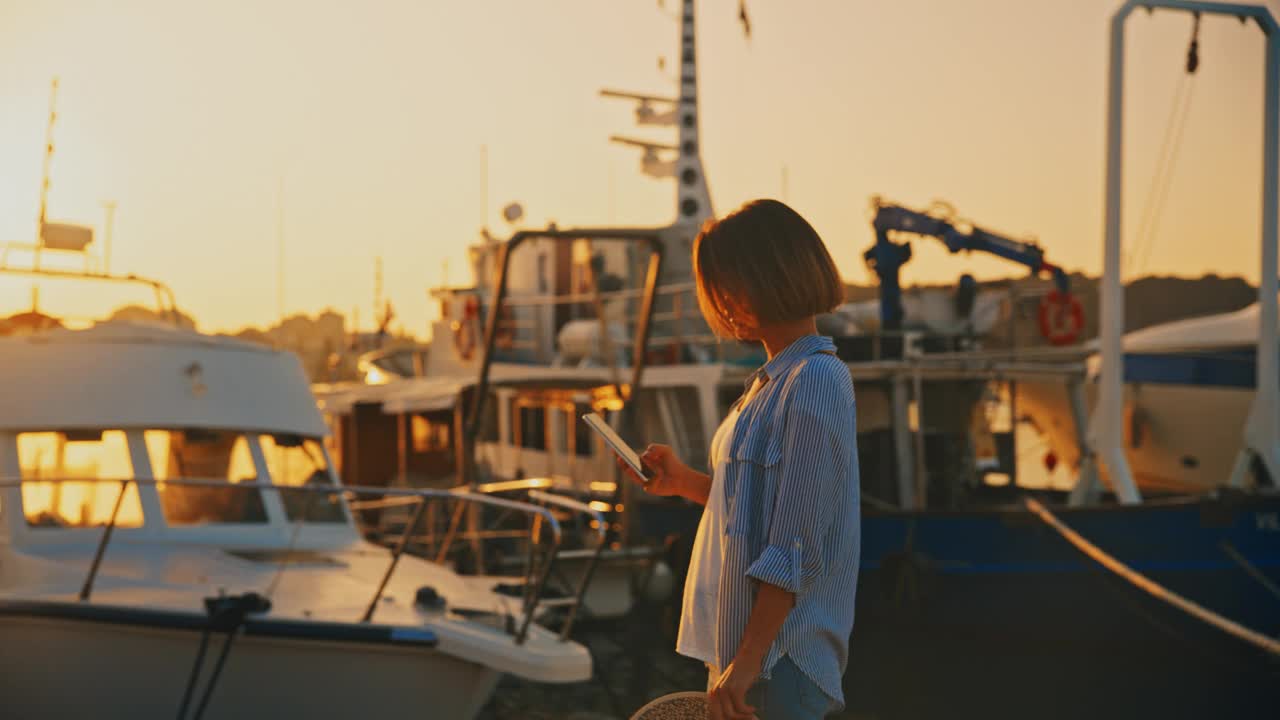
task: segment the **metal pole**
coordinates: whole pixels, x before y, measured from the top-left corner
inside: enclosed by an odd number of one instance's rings
[[[397,566],[398,562],[406,547],[420,519],[426,504],[426,497],[421,497],[418,504],[396,547],[393,551],[391,560],[387,569],[382,577],[376,592],[366,609],[361,619],[362,624],[370,622],[373,615],[387,585]]]
[[[118,495],[108,522],[96,550],[88,572],[79,595],[79,600],[84,601],[89,600],[97,573],[116,524],[118,514],[127,488],[132,480],[125,480],[120,482],[120,491]]]
[[[1122,445],[1123,405],[1123,361],[1124,304],[1121,259],[1121,237],[1123,130],[1124,24],[1135,5],[1127,3],[1116,12],[1111,21],[1106,174],[1104,264],[1100,301],[1101,323],[1100,397],[1090,427],[1090,444],[1097,449],[1119,500],[1127,504],[1141,502]]]
[[[1122,448],[1123,400],[1123,302],[1120,265],[1122,180],[1123,72],[1124,22],[1135,7],[1157,8],[1254,19],[1267,38],[1264,93],[1261,263],[1259,289],[1260,327],[1258,340],[1256,393],[1245,431],[1244,447],[1238,456],[1228,484],[1242,486],[1253,457],[1259,458],[1274,482],[1280,477],[1280,350],[1277,346],[1277,294],[1280,290],[1277,274],[1277,202],[1280,186],[1278,167],[1280,160],[1280,26],[1266,6],[1217,3],[1194,0],[1129,0],[1113,16],[1111,28],[1111,57],[1109,98],[1105,252],[1102,291],[1102,360],[1100,399],[1089,433],[1108,471],[1112,486],[1123,503],[1141,502]]]
[[[117,204],[114,200],[110,200],[103,203],[105,215],[103,262],[103,273],[110,273],[110,264],[111,248],[113,236],[114,220],[115,212]]]
[[[1272,19],[1270,27],[1260,18],[1259,23],[1267,34],[1263,138],[1262,219],[1261,224],[1261,258],[1259,292],[1259,329],[1256,370],[1256,392],[1245,432],[1245,444],[1238,458],[1230,480],[1231,486],[1242,487],[1252,457],[1257,457],[1265,468],[1273,484],[1280,483],[1280,362],[1277,333],[1277,294],[1280,290],[1277,278],[1277,198],[1280,193],[1280,178],[1277,165],[1280,161],[1280,34]]]
[[[890,382],[890,391],[893,422],[892,427],[898,494],[898,506],[904,509],[918,509],[917,498],[914,477],[915,470],[913,456],[910,446],[908,398],[906,379],[901,372],[895,372]]]

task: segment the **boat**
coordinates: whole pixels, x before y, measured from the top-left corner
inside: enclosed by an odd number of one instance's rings
[[[854,327],[882,306],[850,307],[824,320],[854,380],[862,477],[862,562],[845,692],[852,713],[876,717],[1076,717],[1105,709],[1143,716],[1247,715],[1278,703],[1275,663],[1266,651],[1212,627],[1104,569],[1028,508],[1038,503],[1132,570],[1213,612],[1267,636],[1280,633],[1273,576],[1280,564],[1280,496],[1264,487],[1145,497],[1099,460],[1112,438],[1089,432],[1087,399],[1092,381],[1087,346],[1042,352],[988,350],[968,329],[981,324],[930,314],[936,298],[918,306],[917,328]],[[633,413],[610,417],[632,443],[667,442],[694,465],[700,462],[716,424],[762,357],[755,348],[715,342],[698,319],[687,259],[695,224],[681,222],[682,198],[678,189],[676,223],[658,228],[580,228],[519,231],[503,242],[489,238],[472,249],[475,285],[433,291],[443,310],[430,349],[412,373],[375,387],[327,388],[348,463],[382,463],[368,472],[390,479],[421,471],[427,450],[456,458],[449,474],[470,483],[545,482],[567,492],[591,492],[597,483],[620,548],[691,535],[701,508],[647,497],[617,480],[599,448],[577,442],[574,417],[592,403]],[[1015,382],[1021,411],[1026,386],[1051,385],[1066,399],[1054,417],[1082,463],[1072,488],[1030,487],[1014,480],[1017,453],[1005,447],[990,464],[978,456],[979,435],[999,435],[982,410]],[[596,250],[608,239],[646,241],[663,252],[659,272],[640,254]],[[693,63],[693,2],[684,2],[682,33],[686,62]],[[696,98],[696,71],[684,66],[677,116]],[[666,555],[674,578],[681,579],[689,547],[675,541]],[[705,177],[682,141],[671,150],[701,184]],[[646,147],[646,167],[657,168],[659,148]],[[450,443],[414,445],[419,438],[450,438]],[[989,317],[996,302],[987,297],[980,316]],[[634,289],[652,277],[653,294]],[[615,387],[623,385],[637,389],[630,399]],[[375,436],[384,444],[370,460]]]
[[[1140,490],[1154,494],[1198,492],[1228,485],[1256,390],[1256,347],[1259,336],[1259,305],[1255,303],[1241,310],[1162,323],[1125,334],[1123,342],[1125,393],[1124,451]],[[1060,386],[1028,382],[1019,387],[1021,409],[1044,437],[1049,453],[1077,468],[1082,458],[1062,419],[1070,416],[1068,399]],[[1088,407],[1096,407],[1096,379],[1101,361],[1095,346],[1089,357]],[[1252,486],[1272,484],[1262,464],[1251,463],[1247,482]]]
[[[0,338],[0,546],[0,674],[6,714],[16,717],[202,717],[350,717],[375,707],[394,714],[452,718],[475,717],[504,673],[536,682],[567,683],[589,679],[592,665],[587,649],[535,623],[547,563],[515,577],[461,577],[450,568],[363,540],[352,514],[361,502],[398,502],[416,507],[493,506],[540,523],[551,554],[561,533],[557,518],[544,507],[465,492],[406,491],[396,495],[342,484],[328,453],[327,431],[296,355],[260,345],[162,324],[110,321],[79,329],[48,326]],[[79,274],[83,281],[158,282],[94,272]],[[529,590],[515,598],[494,588],[523,578]]]

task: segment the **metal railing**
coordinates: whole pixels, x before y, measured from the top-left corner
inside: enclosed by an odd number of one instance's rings
[[[176,486],[221,489],[236,492],[252,489],[289,493],[308,492],[308,507],[314,494],[328,495],[330,500],[377,496],[373,503],[413,505],[413,518],[405,528],[392,551],[390,561],[359,621],[369,623],[428,502],[455,502],[460,507],[470,505],[495,507],[524,514],[530,518],[530,562],[526,568],[521,625],[514,633],[517,645],[524,642],[563,538],[562,528],[554,513],[546,506],[506,499],[462,488],[448,489],[421,489],[320,484],[292,486],[263,482],[228,482],[224,480],[187,479],[95,478],[40,478],[27,479],[0,478],[0,489],[21,488],[25,485],[81,483],[119,486],[119,492],[107,521],[101,525],[71,526],[64,529],[89,530],[101,528],[101,534],[78,596],[80,601],[89,601],[104,557],[116,526],[125,494],[130,486]],[[570,499],[535,491],[529,494],[540,502],[602,517],[592,509]],[[551,540],[544,562],[536,563],[533,556],[541,537],[544,522]],[[299,518],[288,523],[295,530],[286,550],[291,551],[297,540],[297,530],[306,523],[307,509]],[[579,604],[589,579],[587,574],[576,595]],[[287,567],[291,552],[287,552],[280,571]],[[570,621],[560,636],[567,639]]]
[[[37,265],[22,267],[9,264],[7,255],[9,248],[15,245],[11,243],[0,248],[0,274],[8,274],[50,278],[138,284],[150,287],[155,295],[157,314],[168,320],[175,326],[180,326],[180,318],[173,290],[166,284],[160,281],[133,274],[113,274],[106,272],[85,270],[81,271],[44,268]]]
[[[499,492],[525,491],[529,500],[553,506],[592,518],[596,535],[594,546],[589,555],[586,566],[568,608],[568,613],[561,631],[561,640],[567,639],[584,601],[585,594],[606,544],[608,524],[604,514],[586,503],[563,496],[548,492],[543,489],[549,484],[545,478],[529,478],[529,479],[505,481],[478,485],[473,489],[480,494],[491,494]]]
[[[655,324],[647,343],[649,348],[676,345],[717,347],[722,340],[707,330],[696,300],[696,285],[691,282],[665,284],[656,288],[653,293],[655,300],[667,298],[671,301],[671,310],[652,312],[651,323]],[[644,300],[644,291],[641,287],[620,290],[580,293],[552,294],[510,295],[504,298],[504,305],[511,309],[570,305],[598,305],[615,300]],[[497,325],[499,331],[508,335],[504,349],[542,350],[537,339],[521,339],[521,331],[536,332],[543,326],[540,317],[521,319],[513,315],[498,318]],[[615,321],[620,321],[625,332],[630,336],[639,330],[639,318],[625,313]],[[585,317],[580,320],[598,319],[591,317]],[[659,331],[658,327],[666,327],[665,331]]]

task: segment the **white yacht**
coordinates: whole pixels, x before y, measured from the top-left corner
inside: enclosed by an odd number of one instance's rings
[[[1242,434],[1256,391],[1256,350],[1259,334],[1259,305],[1255,303],[1241,310],[1165,323],[1128,333],[1123,337],[1125,400],[1124,447],[1136,484],[1147,492],[1199,492],[1228,484]],[[1071,428],[1068,397],[1060,384],[1026,383],[1019,385],[1019,407],[1042,434],[1050,451],[1074,467],[1080,463],[1078,444]],[[1096,381],[1099,359],[1096,354],[1089,358],[1090,380]],[[1088,397],[1091,408],[1096,400],[1096,382],[1090,381]]]
[[[588,650],[529,621],[538,601],[494,592],[495,578],[459,576],[447,567],[366,542],[357,531],[348,500],[362,489],[340,485],[326,445],[326,428],[295,355],[257,345],[163,326],[107,322],[82,330],[56,329],[0,339],[0,693],[6,717],[355,717],[372,709],[399,717],[470,718],[485,704],[503,672],[546,683],[577,682],[592,676]],[[460,493],[405,491],[399,501],[501,504],[558,532],[555,517],[541,507]]]

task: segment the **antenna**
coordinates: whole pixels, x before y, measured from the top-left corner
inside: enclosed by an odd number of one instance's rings
[[[283,322],[285,314],[285,242],[284,219],[284,185],[283,176],[278,177],[277,198],[277,214],[276,223],[277,245],[277,299],[278,321]]]
[[[374,296],[373,302],[374,306],[374,317],[378,318],[383,302],[383,265],[381,256],[376,256],[375,261]]]
[[[481,227],[487,227],[488,217],[488,198],[489,190],[488,167],[488,155],[487,144],[480,145],[481,179],[481,202],[482,218]]]
[[[53,133],[56,121],[56,104],[59,79],[55,76],[51,82],[51,88],[49,112],[43,168],[36,245],[40,244],[47,215],[47,205],[48,195],[51,184],[51,164],[55,148],[53,137]]]
[[[113,200],[103,201],[104,215],[104,236],[103,269],[104,273],[110,273],[110,257],[114,223],[115,211],[118,204]]]

